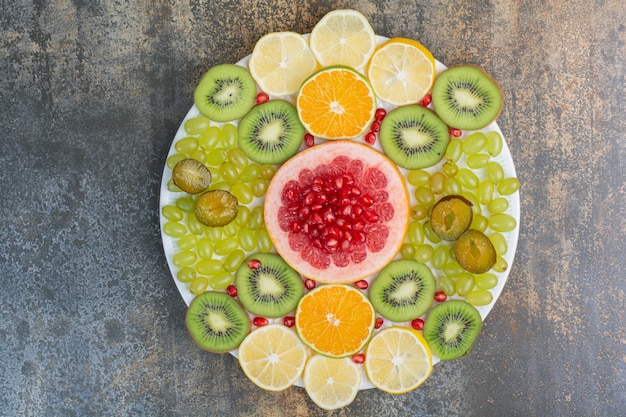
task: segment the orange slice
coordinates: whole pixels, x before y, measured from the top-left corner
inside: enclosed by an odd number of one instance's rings
[[[374,118],[376,107],[376,97],[372,87],[365,77],[350,67],[340,66],[334,66],[320,70],[304,81],[297,96],[296,105],[300,119],[308,132],[315,136],[327,139],[351,139],[362,135],[367,130]]]
[[[332,284],[319,286],[307,294],[301,299],[296,311],[296,320],[295,327],[302,341],[314,351],[327,357],[340,358],[355,354],[361,350],[370,338],[375,324],[375,311],[367,297],[359,290],[350,286],[339,284]]]

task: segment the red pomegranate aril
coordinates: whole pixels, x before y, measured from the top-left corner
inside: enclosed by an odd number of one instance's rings
[[[253,324],[258,327],[260,327],[265,326],[269,324],[269,320],[267,318],[261,317],[255,317],[253,320]]]
[[[226,293],[233,298],[237,296],[237,289],[235,285],[229,285],[226,289]]]
[[[383,318],[379,317],[377,317],[375,321],[375,329],[377,329],[381,328],[384,322]]]
[[[301,227],[299,223],[296,221],[295,221],[291,223],[290,230],[295,233],[299,233],[301,231]]]
[[[371,126],[370,130],[373,132],[379,132],[381,127],[380,122],[376,121],[374,121]]]
[[[269,96],[267,93],[261,92],[256,96],[256,104],[262,104],[268,101],[269,101]]]
[[[306,289],[311,290],[315,288],[316,286],[316,281],[311,279],[307,279],[304,281],[304,285]]]
[[[372,210],[366,210],[363,217],[366,221],[370,223],[374,223],[378,221],[379,219],[379,215],[375,212]]]
[[[451,136],[456,137],[460,137],[462,135],[462,131],[460,129],[452,128],[451,127],[450,132]]]
[[[429,105],[432,101],[432,96],[429,94],[428,94],[421,100],[420,104],[425,107]]]
[[[285,316],[283,319],[283,323],[285,326],[290,328],[294,326],[295,324],[295,317],[293,316]]]
[[[359,353],[352,356],[353,363],[360,364],[364,363],[365,359],[365,354],[361,353]]]
[[[359,201],[363,206],[368,207],[372,206],[374,202],[373,198],[369,195],[365,194],[367,195],[360,196]]]
[[[250,259],[247,264],[249,268],[255,270],[261,267],[261,262],[257,259]]]
[[[309,193],[305,195],[304,199],[304,203],[307,205],[311,205],[315,200],[315,194],[311,193]]]
[[[380,122],[381,121],[384,119],[387,113],[385,109],[383,108],[378,108],[375,112],[375,120]]]
[[[358,205],[355,205],[353,209],[353,213],[352,217],[354,218],[359,217],[363,214],[363,210],[364,211],[362,207]]]
[[[412,320],[411,323],[412,328],[416,329],[417,330],[423,330],[424,324],[424,320],[420,318],[419,318]]]
[[[373,132],[371,131],[366,134],[364,139],[366,143],[370,144],[371,145],[375,143],[376,141],[376,134]]]
[[[324,247],[326,250],[333,251],[333,252],[337,250],[338,246],[339,243],[337,239],[332,237],[328,237],[324,242]]]
[[[306,146],[308,147],[312,147],[314,144],[314,139],[315,139],[313,135],[309,133],[306,133],[304,136],[304,141]]]
[[[311,205],[311,210],[316,211],[318,211],[322,209],[324,205],[317,203]]]
[[[447,298],[447,296],[445,292],[443,291],[437,291],[434,296],[435,301],[440,302],[444,302]]]
[[[356,220],[352,225],[352,229],[356,231],[360,231],[364,229],[365,225],[365,222],[359,219],[360,220]],[[355,234],[355,238],[360,241],[361,237]],[[361,241],[364,241],[364,237],[365,235],[362,233],[359,234],[362,235],[363,235],[363,240]]]
[[[358,280],[360,281],[356,281],[354,284],[355,287],[361,290],[363,290],[367,289],[369,285],[367,281],[365,280]]]

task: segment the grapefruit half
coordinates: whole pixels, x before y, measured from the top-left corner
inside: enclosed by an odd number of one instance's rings
[[[289,265],[305,277],[324,283],[348,283],[369,277],[380,270],[394,258],[403,242],[409,222],[410,203],[405,181],[397,166],[383,154],[367,145],[345,140],[339,140],[316,145],[297,154],[280,167],[269,184],[264,207],[264,220],[269,235],[277,251]]]

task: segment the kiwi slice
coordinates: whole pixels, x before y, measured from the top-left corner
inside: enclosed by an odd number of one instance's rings
[[[436,283],[432,272],[426,265],[414,260],[395,260],[382,269],[371,285],[369,294],[370,300],[376,311],[389,320],[396,322],[403,322],[417,318],[425,313],[432,304],[436,288]]]
[[[172,173],[172,179],[175,185],[184,191],[190,194],[196,194],[202,192],[210,185],[211,179],[211,173],[202,163],[194,159],[187,158],[180,161],[174,166]]]
[[[459,358],[466,355],[471,349],[474,342],[479,334],[482,327],[482,319],[477,309],[466,301],[462,300],[449,300],[434,307],[429,313],[425,320],[423,331],[423,335],[430,347],[433,353],[438,356],[441,360],[449,360]]]
[[[221,122],[233,121],[242,117],[254,106],[256,98],[256,84],[247,69],[233,64],[222,64],[213,67],[207,71],[196,88],[194,95],[194,101],[200,112],[205,116],[214,121]]]
[[[469,229],[458,238],[454,245],[454,254],[456,259],[460,266],[469,272],[476,274],[481,274],[490,270],[496,262],[497,255],[494,247],[490,239],[481,231],[473,229]]]
[[[249,158],[258,163],[274,165],[284,162],[296,154],[304,138],[305,129],[299,119],[296,108],[288,102],[281,100],[272,100],[256,106],[241,119],[238,129],[238,146]]]
[[[421,106],[411,105],[397,108],[388,113],[381,123],[380,134],[380,143],[387,156],[398,165],[407,169],[417,169],[429,167],[439,162],[445,153],[450,139],[449,128],[434,112]]]
[[[473,218],[472,203],[464,197],[457,195],[448,195],[441,198],[433,207],[431,211],[430,222],[434,233],[442,239],[448,241],[454,241],[466,231],[470,226]]]
[[[270,253],[258,253],[250,256],[236,272],[235,283],[239,300],[250,313],[257,315],[271,318],[284,316],[295,309],[304,292],[304,286],[300,275],[285,262],[279,255]]]
[[[186,313],[186,325],[191,336],[199,346],[206,350],[219,353],[228,352],[237,348],[250,330],[250,318],[241,305],[234,299],[223,292],[207,291],[195,297],[192,301]]]
[[[236,197],[228,191],[222,190],[210,190],[199,197],[196,203],[194,214],[199,222],[207,226],[215,227],[219,227],[227,225],[235,219],[238,213],[238,201]]]
[[[474,130],[483,128],[496,119],[501,110],[503,102],[503,93],[498,83],[494,81],[492,77],[481,68],[471,65],[463,65],[449,68],[438,75],[434,83],[432,94],[432,103],[439,117],[450,126],[459,129]]]

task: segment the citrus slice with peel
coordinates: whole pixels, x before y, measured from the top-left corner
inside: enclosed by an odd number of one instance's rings
[[[425,96],[432,88],[436,74],[436,64],[434,58],[428,49],[415,40],[403,38],[392,38],[377,48],[370,61],[367,70],[367,76],[371,83],[378,98],[396,106],[415,104]]]
[[[339,359],[326,357],[321,355],[313,355],[306,364],[303,377],[303,384],[306,391],[310,398],[320,407],[327,410],[333,410],[349,405],[355,398],[360,387],[362,378],[360,368],[349,358],[343,358]]]
[[[258,40],[252,53],[248,65],[250,73],[262,91],[270,95],[282,97],[295,94],[304,80],[317,69],[317,62],[306,39],[300,34],[293,32],[274,32],[266,35]]]
[[[339,358],[352,355],[360,351],[371,337],[375,323],[375,311],[365,294],[354,287],[340,284],[320,285],[305,295],[300,301],[296,310],[295,321],[295,327],[302,341],[314,351],[325,356]]]
[[[241,368],[249,379],[256,385],[266,390],[273,391],[281,391],[293,385],[302,375],[308,356],[307,349],[292,329],[278,324],[271,324],[264,327],[260,327],[248,334],[238,348],[238,358]]]
[[[357,11],[349,9],[333,10],[325,15],[312,29],[309,42],[314,55],[322,66],[345,65],[352,67],[361,71],[367,63],[375,49],[376,43],[376,36],[373,29],[365,16]]]
[[[327,139],[351,139],[362,135],[369,127],[374,118],[376,107],[376,98],[373,88],[365,77],[352,68],[344,66],[331,66],[317,72],[303,82],[296,99],[296,105],[300,119],[308,132],[315,136]]]
[[[420,386],[430,375],[432,371],[432,353],[422,334],[412,328],[402,327],[390,327],[380,331],[371,340],[366,350],[364,366],[367,375],[372,384],[379,389],[390,394],[402,394],[413,390]]]

